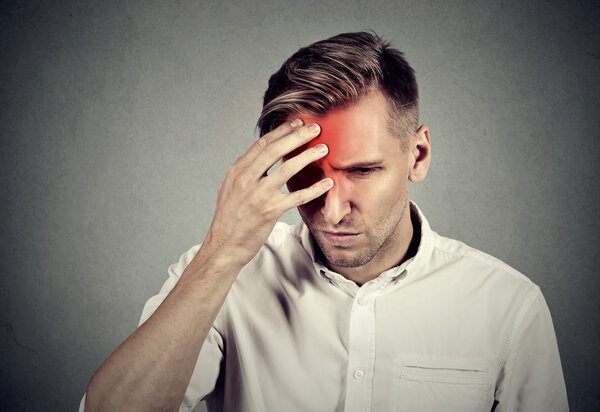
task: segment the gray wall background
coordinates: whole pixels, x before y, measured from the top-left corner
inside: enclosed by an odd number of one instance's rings
[[[255,127],[268,77],[297,48],[341,32],[373,29],[403,50],[416,71],[421,93],[422,121],[432,129],[433,161],[427,181],[411,186],[412,197],[420,204],[435,230],[495,255],[523,272],[541,286],[553,314],[572,411],[597,410],[600,404],[598,339],[599,313],[598,161],[599,157],[599,6],[593,2],[541,1],[348,1],[265,2],[133,1],[2,1],[0,11],[0,180],[1,184],[0,409],[38,411],[75,410],[89,378],[105,358],[135,328],[144,303],[164,282],[168,265],[193,244],[201,242],[212,218],[217,188],[227,168],[256,138]],[[298,215],[288,212],[283,220],[294,221]]]

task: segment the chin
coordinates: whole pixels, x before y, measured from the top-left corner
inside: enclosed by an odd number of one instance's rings
[[[371,259],[367,257],[363,256],[355,256],[353,257],[343,257],[332,259],[328,259],[328,263],[333,266],[339,267],[354,268],[361,267],[367,264]]]
[[[333,248],[327,245],[323,244],[323,241],[317,240],[317,243],[323,256],[326,260],[326,263],[332,266],[354,268],[363,266],[370,262],[375,255],[366,250],[362,249],[356,250],[355,248],[349,249],[337,248]]]

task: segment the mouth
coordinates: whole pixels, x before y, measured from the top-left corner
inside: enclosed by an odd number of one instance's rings
[[[331,246],[347,247],[351,246],[356,240],[361,233],[341,232],[331,232],[323,231],[321,232],[329,244],[333,245]]]

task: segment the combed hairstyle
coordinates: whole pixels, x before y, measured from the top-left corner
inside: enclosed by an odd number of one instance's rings
[[[312,44],[299,50],[286,61],[279,70],[270,77],[263,101],[263,109],[257,124],[261,137],[281,124],[291,115],[302,114],[319,117],[332,110],[347,107],[358,101],[362,97],[375,90],[381,90],[387,101],[390,132],[400,138],[403,148],[407,149],[412,138],[413,133],[418,127],[418,90],[413,70],[404,58],[403,53],[391,47],[389,42],[384,41],[374,33],[363,32],[341,34]]]

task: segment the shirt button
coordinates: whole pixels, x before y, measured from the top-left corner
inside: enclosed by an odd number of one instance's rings
[[[353,375],[354,379],[359,380],[363,379],[365,374],[364,375],[364,371],[360,369],[358,369],[354,371]]]
[[[362,297],[358,299],[357,302],[360,306],[366,306],[368,303],[368,298],[364,297]]]

